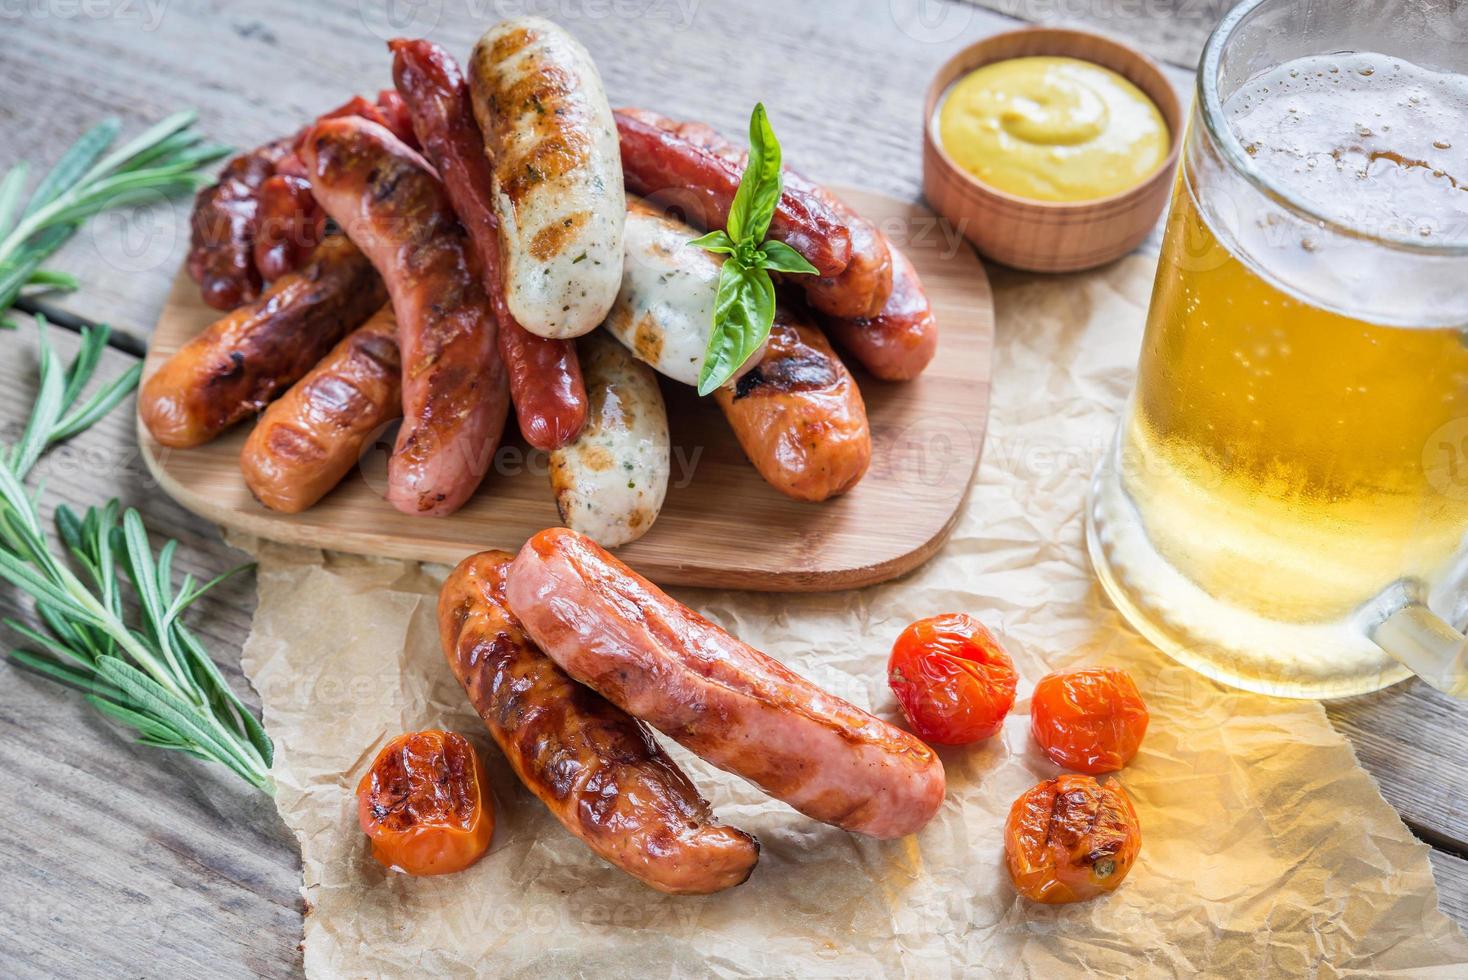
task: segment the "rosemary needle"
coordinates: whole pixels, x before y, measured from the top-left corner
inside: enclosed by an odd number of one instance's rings
[[[167,117],[115,150],[108,152],[120,133],[120,123],[113,118],[99,123],[78,139],[39,183],[21,207],[28,166],[19,162],[0,178],[0,325],[14,326],[4,316],[26,287],[71,291],[79,285],[73,276],[41,269],[41,265],[90,217],[104,210],[195,190],[207,181],[200,169],[229,153],[229,148],[203,142],[191,129],[196,114],[186,110]]]

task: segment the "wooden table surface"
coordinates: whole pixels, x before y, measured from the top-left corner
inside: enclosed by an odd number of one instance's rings
[[[121,117],[131,132],[179,107],[196,106],[207,134],[244,148],[278,135],[351,94],[390,86],[385,38],[426,34],[460,54],[498,16],[526,11],[557,17],[582,39],[595,56],[614,104],[643,104],[740,133],[756,98],[769,104],[787,155],[817,177],[915,198],[919,194],[921,101],[929,76],[950,53],[982,36],[1017,26],[1015,15],[1094,12],[1088,25],[1139,44],[1164,63],[1186,96],[1201,41],[1228,0],[1059,5],[1041,0],[921,0],[715,3],[710,0],[333,0],[258,0],[247,5],[179,0],[41,0],[1,7],[0,168],[24,158],[43,168],[85,128],[108,114]],[[0,762],[12,785],[7,844],[0,855],[0,972],[7,976],[292,975],[299,973],[302,904],[297,846],[269,803],[217,769],[133,744],[77,698],[0,663]],[[1412,681],[1370,696],[1332,703],[1327,710],[1412,831],[1431,845],[1444,911],[1468,924],[1468,708]],[[65,324],[106,321],[124,333],[99,374],[107,377],[131,363],[157,314],[186,245],[185,205],[162,206],[100,217],[51,263],[83,278],[79,294],[33,304]],[[129,411],[121,410],[42,464],[46,504],[92,505],[114,495],[141,510],[154,532],[179,538],[181,568],[205,579],[240,562],[215,528],[183,511],[152,486],[138,459]],[[239,690],[237,652],[250,627],[254,582],[244,575],[202,601],[192,620]],[[32,395],[35,336],[28,316],[19,332],[0,331],[0,440],[16,439]],[[0,615],[29,617],[28,604],[0,585]],[[74,348],[72,335],[54,330],[59,347]]]

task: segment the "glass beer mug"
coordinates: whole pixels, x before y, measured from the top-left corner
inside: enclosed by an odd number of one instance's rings
[[[1133,625],[1175,659],[1227,684],[1274,695],[1329,698],[1376,690],[1416,672],[1444,690],[1468,697],[1468,647],[1460,630],[1468,616],[1468,137],[1468,4],[1415,0],[1247,0],[1224,18],[1207,43],[1147,322],[1136,386],[1112,451],[1098,469],[1088,504],[1088,545],[1100,582]]]

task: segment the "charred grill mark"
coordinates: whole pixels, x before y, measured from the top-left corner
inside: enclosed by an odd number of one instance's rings
[[[246,356],[238,349],[229,351],[225,360],[216,368],[207,381],[209,387],[223,386],[234,383],[243,377],[246,363]]]
[[[542,228],[534,237],[529,248],[530,254],[537,259],[543,261],[549,260],[564,251],[575,235],[589,221],[590,213],[586,211],[579,211],[554,222]]]
[[[272,427],[266,438],[266,446],[271,455],[279,459],[310,464],[327,456],[327,449],[309,433],[287,424],[280,424]]]
[[[507,157],[497,169],[501,188],[514,204],[519,205],[531,190],[539,184],[554,181],[585,164],[589,156],[590,141],[575,131],[566,129],[540,135],[531,141],[531,149],[515,157]]]
[[[379,169],[374,169],[367,179],[371,202],[380,203],[394,195],[399,185],[409,174],[409,169],[400,167],[395,167],[385,174],[380,173]]]
[[[324,374],[312,380],[306,393],[306,401],[327,417],[339,428],[348,428],[357,417],[371,410],[372,400],[349,379],[335,374]]]
[[[665,339],[664,334],[651,313],[646,313],[637,322],[634,332],[634,350],[645,363],[656,364],[661,360]]]
[[[769,394],[810,391],[834,387],[840,378],[828,357],[821,352],[807,347],[802,347],[788,356],[768,358],[755,369],[743,376],[736,384],[735,399],[740,399],[759,389],[763,389]]]
[[[497,63],[505,60],[522,50],[537,39],[537,35],[527,28],[517,28],[505,32],[496,37],[490,48],[489,53],[490,60]]]
[[[368,369],[377,374],[388,376],[399,374],[401,367],[401,359],[399,346],[393,338],[375,333],[366,333],[359,336],[354,340],[352,354],[354,361],[365,362]]]
[[[735,401],[757,392],[766,396],[788,393],[807,392],[833,388],[841,382],[841,370],[831,355],[805,342],[796,328],[782,318],[783,313],[778,313],[772,328],[765,357],[758,366],[740,378],[735,387]]]

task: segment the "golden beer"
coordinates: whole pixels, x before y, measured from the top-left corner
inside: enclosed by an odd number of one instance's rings
[[[1430,578],[1453,557],[1468,526],[1468,472],[1457,471],[1468,419],[1468,343],[1462,330],[1376,325],[1313,306],[1271,285],[1219,244],[1192,199],[1188,184],[1180,180],[1161,263],[1172,271],[1156,280],[1125,441],[1134,458],[1123,460],[1123,484],[1146,516],[1151,542],[1168,561],[1212,595],[1277,620],[1331,620],[1348,614],[1403,576]]]
[[[1468,285],[1468,78],[1381,53],[1301,55],[1241,81],[1195,113],[1172,204],[1139,361],[1137,385],[1112,456],[1099,471],[1090,502],[1088,538],[1098,575],[1127,618],[1177,659],[1225,682],[1263,692],[1296,696],[1333,696],[1371,690],[1405,677],[1407,672],[1369,640],[1373,626],[1405,603],[1436,604],[1443,619],[1463,609],[1468,567]]]

